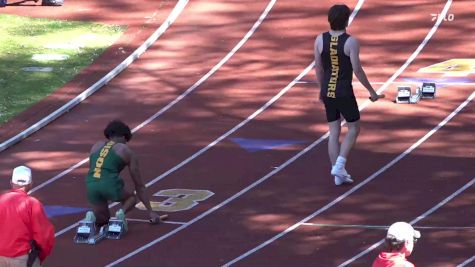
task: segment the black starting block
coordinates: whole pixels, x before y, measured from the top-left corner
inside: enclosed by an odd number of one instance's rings
[[[396,103],[410,103],[411,93],[411,87],[407,86],[399,86],[396,98]]]
[[[95,223],[87,220],[83,220],[81,221],[80,221],[74,238],[74,242],[80,244],[88,244],[93,245],[97,243],[106,237],[107,231],[107,226],[102,226],[97,234],[96,231]]]
[[[109,221],[108,228],[106,236],[107,239],[113,239],[118,240],[116,239],[121,239],[124,234],[127,232],[126,227],[123,220],[120,220],[115,218],[111,218]]]
[[[434,83],[425,82],[427,83],[423,83],[421,89],[421,98],[426,99],[431,99],[435,98],[436,90],[436,84]]]

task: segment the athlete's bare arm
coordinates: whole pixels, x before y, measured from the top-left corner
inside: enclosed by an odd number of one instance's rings
[[[321,55],[323,47],[323,42],[322,35],[318,35],[315,41],[314,51],[315,63],[315,68],[317,79],[321,87],[323,80],[324,73],[323,68],[321,57]]]
[[[128,166],[130,175],[134,183],[135,189],[137,196],[147,209],[152,220],[156,220],[159,216],[156,212],[153,211],[150,203],[150,199],[146,191],[146,188],[142,180],[140,170],[138,157],[135,154],[127,145],[123,144],[118,144],[114,146],[115,152],[121,157]]]
[[[371,101],[376,101],[380,98],[384,98],[384,95],[378,95],[373,88],[369,82],[365,73],[361,65],[359,53],[360,53],[360,46],[358,41],[354,37],[349,37],[345,44],[344,49],[345,54],[350,57],[350,59],[355,75],[362,84],[369,92]]]

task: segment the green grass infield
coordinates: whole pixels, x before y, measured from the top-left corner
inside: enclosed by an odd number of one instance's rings
[[[31,18],[18,16],[0,14],[0,125],[6,122],[13,117],[42,99],[72,79],[85,67],[89,65],[121,36],[125,30],[125,26],[107,25],[87,22],[67,21]]]

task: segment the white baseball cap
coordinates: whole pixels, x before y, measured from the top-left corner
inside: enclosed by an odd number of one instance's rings
[[[17,185],[24,186],[29,184],[32,183],[32,178],[31,169],[25,166],[19,166],[15,168],[14,168],[11,181],[12,183]]]
[[[389,228],[387,232],[387,238],[394,238],[398,240],[399,241],[407,241],[415,239],[413,238],[419,239],[421,236],[420,232],[416,230],[409,224],[405,222],[397,222],[392,224]]]

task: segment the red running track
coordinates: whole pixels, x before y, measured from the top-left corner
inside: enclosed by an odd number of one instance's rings
[[[214,212],[209,211],[270,172],[324,134],[327,130],[321,105],[315,102],[316,92],[314,84],[298,84],[267,110],[207,151],[150,186],[151,192],[174,188],[210,190],[215,194],[190,210],[171,213],[170,220],[187,223],[186,227],[169,224],[154,226],[131,222],[129,234],[121,241],[105,241],[96,246],[79,246],[72,243],[73,230],[58,236],[56,249],[46,263],[50,266],[81,266],[85,263],[94,266],[104,266],[161,237],[161,241],[120,263],[126,266],[218,266],[230,261],[279,233],[314,212],[351,188],[334,186],[328,174],[329,164],[324,141],[296,161]],[[35,182],[40,184],[86,157],[90,145],[99,138],[103,126],[110,118],[121,117],[134,127],[175,98],[211,68],[242,38],[262,12],[268,2],[192,1],[163,38],[126,71],[90,99],[33,136],[1,154],[2,177],[8,177],[12,166],[26,163],[36,169]],[[326,29],[326,11],[336,1],[282,1],[277,3],[249,41],[214,75],[195,91],[157,119],[136,133],[131,145],[140,155],[144,178],[149,181],[173,168],[241,122],[292,81],[312,60],[313,38]],[[474,178],[473,151],[474,106],[470,102],[463,110],[419,147],[368,184],[310,221],[322,224],[388,225],[395,220],[412,220]],[[396,86],[392,83],[387,91],[388,100],[372,104],[362,111],[362,130],[358,144],[351,156],[348,168],[359,183],[398,156],[433,128],[472,94],[473,89],[466,85],[449,86],[440,90],[436,100],[422,102],[417,105],[396,105],[392,103]],[[361,40],[363,65],[372,81],[386,81],[403,65],[434,25],[429,14],[441,12],[446,1],[416,1],[400,3],[366,0],[349,30]],[[335,266],[352,257],[383,237],[385,231],[373,230],[302,226],[236,264],[242,266]],[[472,30],[467,1],[454,2],[450,12],[455,14],[455,21],[443,23],[427,45],[399,78],[414,77],[419,68],[452,58],[470,58],[470,35],[459,40],[459,29]],[[425,230],[412,258],[418,266],[454,266],[473,256],[473,230]],[[83,178],[87,167],[82,166],[33,194],[47,205],[86,206]],[[457,226],[474,226],[472,187],[416,225]],[[278,149],[249,153],[230,141],[231,137],[299,140],[307,143]],[[58,232],[76,222],[82,216],[78,214],[52,218]],[[355,262],[352,266],[368,266],[377,251]],[[368,94],[358,87],[358,101],[363,104]],[[143,212],[133,211],[130,217],[145,218]],[[315,80],[313,71],[302,80]],[[2,179],[2,187],[7,188],[8,179]],[[453,48],[440,53],[440,46]],[[349,1],[348,5],[355,6],[357,1]]]

